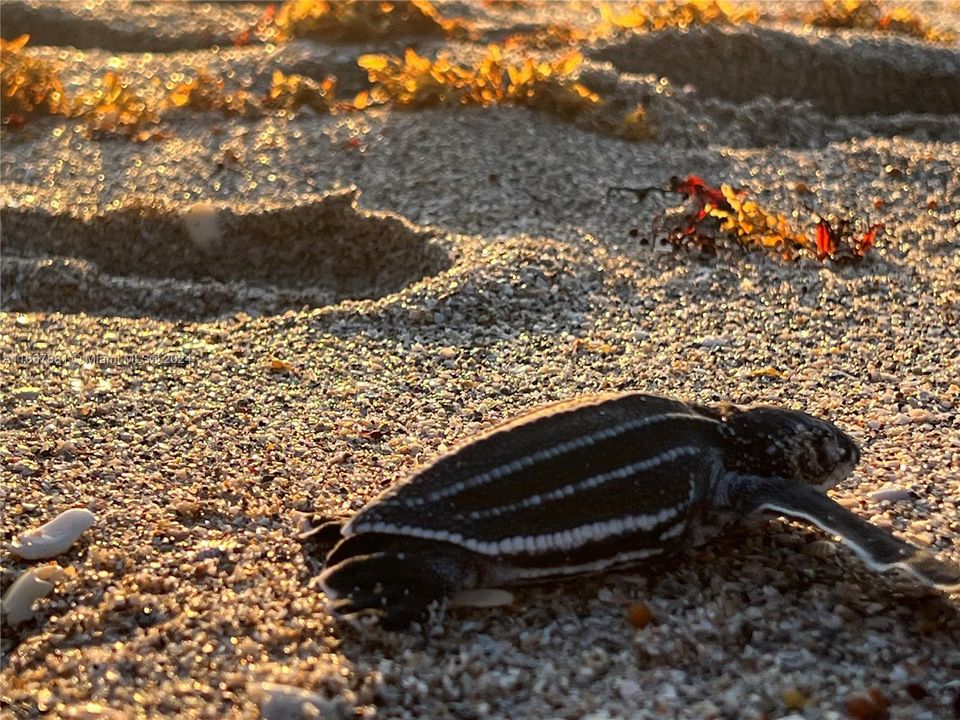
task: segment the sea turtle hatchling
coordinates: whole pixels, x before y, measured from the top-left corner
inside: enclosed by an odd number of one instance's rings
[[[843,539],[874,571],[902,567],[924,583],[946,590],[960,590],[960,568],[875,527],[827,497],[824,492],[850,473],[861,455],[854,441],[834,425],[801,412],[766,407],[714,409],[647,394],[625,393],[583,397],[542,408],[492,429],[439,458],[364,507],[341,527],[337,521],[316,524],[300,536],[336,533],[341,538],[328,555],[319,581],[340,617],[376,616],[385,628],[401,628],[425,617],[432,603],[452,597],[463,590],[563,578],[632,567],[706,538],[732,519],[763,511],[803,520]]]

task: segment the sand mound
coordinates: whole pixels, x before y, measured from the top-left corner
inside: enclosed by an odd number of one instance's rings
[[[654,73],[678,85],[693,84],[701,97],[714,97],[742,104],[760,97],[806,101],[830,116],[911,113],[951,114],[960,111],[960,57],[954,49],[938,47],[898,38],[824,37],[765,28],[727,29],[708,27],[679,31],[632,35],[629,39],[604,46],[591,53],[595,59],[611,61],[621,71],[643,74]]]
[[[233,36],[255,23],[263,10],[250,3],[224,3],[214,11],[209,3],[142,3],[125,0],[103,4],[86,3],[74,0],[52,3],[33,0],[6,2],[3,13],[4,37],[11,38],[27,32],[34,43],[40,45],[67,45],[80,49],[101,48],[121,52],[164,52],[232,45]]]

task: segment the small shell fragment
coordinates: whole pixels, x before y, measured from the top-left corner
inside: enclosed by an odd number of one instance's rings
[[[515,598],[511,592],[502,589],[490,588],[477,588],[463,591],[450,600],[449,607],[463,607],[486,608],[507,606],[513,604]]]
[[[911,492],[908,488],[904,488],[891,484],[883,487],[869,494],[869,499],[874,502],[890,501],[894,502],[911,498]]]
[[[51,592],[56,582],[68,576],[67,572],[56,563],[30,569],[18,578],[10,587],[4,595],[2,601],[2,610],[8,621],[13,624],[23,622],[33,617],[33,603]]]
[[[13,396],[21,400],[35,400],[40,396],[41,392],[40,388],[33,386],[22,386],[24,387],[15,388],[12,392]]]
[[[201,508],[197,502],[189,500],[182,500],[174,504],[174,509],[177,514],[190,517],[198,514]]]
[[[785,706],[788,710],[795,711],[803,710],[805,706],[810,702],[807,696],[799,689],[794,686],[783,691],[782,698]]]
[[[827,540],[817,540],[804,545],[801,551],[804,555],[821,559],[827,559],[837,555],[838,549],[835,542]]]
[[[630,605],[627,610],[627,619],[634,628],[638,629],[642,629],[654,621],[654,616],[652,610],[644,602],[635,602]]]
[[[305,720],[309,718],[330,718],[331,720],[348,716],[345,705],[341,699],[327,699],[319,695],[297,687],[269,682],[259,682],[248,685],[248,692],[252,698],[259,702],[261,707],[260,717],[264,720]]]
[[[728,337],[714,336],[698,338],[694,343],[701,347],[706,348],[718,348],[727,347],[733,344],[733,339]]]
[[[81,534],[92,526],[95,520],[93,513],[84,508],[72,508],[62,513],[41,527],[23,533],[15,539],[11,545],[11,551],[16,555],[27,560],[34,560],[52,558],[66,551],[74,544]]]
[[[860,693],[848,696],[844,702],[844,708],[849,717],[859,720],[882,720],[888,717],[889,702],[884,694],[876,688],[870,688],[867,693]]]
[[[121,711],[113,709],[96,702],[89,702],[84,705],[69,707],[64,710],[63,717],[67,720],[126,720],[129,716]]]
[[[211,203],[207,202],[198,202],[185,209],[181,214],[181,220],[191,240],[196,247],[204,252],[212,250],[221,240],[221,234],[218,209]]]

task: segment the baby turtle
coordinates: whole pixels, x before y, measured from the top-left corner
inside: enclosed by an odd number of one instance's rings
[[[943,561],[865,521],[827,497],[823,492],[851,473],[861,454],[854,441],[834,425],[801,412],[766,407],[713,409],[639,392],[585,397],[551,405],[503,424],[449,452],[367,505],[341,527],[338,521],[321,522],[300,537],[331,534],[342,538],[329,553],[320,581],[336,614],[346,618],[373,614],[386,628],[401,628],[427,616],[430,605],[469,589],[564,578],[631,567],[702,541],[733,519],[762,511],[798,518],[841,538],[874,570],[905,569],[926,584],[949,590],[960,589],[960,566]]]

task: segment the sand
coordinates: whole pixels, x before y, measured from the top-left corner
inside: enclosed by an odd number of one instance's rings
[[[538,404],[601,390],[640,389],[698,402],[777,403],[831,419],[863,443],[863,462],[832,495],[861,515],[952,560],[960,560],[960,250],[960,117],[958,48],[856,32],[817,33],[776,25],[623,39],[586,48],[585,77],[618,103],[646,97],[660,140],[630,143],[526,108],[375,110],[359,115],[240,118],[190,111],[169,119],[170,138],[146,144],[83,137],[75,122],[46,119],[2,137],[3,302],[2,387],[3,587],[32,565],[8,553],[11,538],[71,507],[89,507],[98,520],[58,562],[73,569],[25,624],[3,624],[2,700],[9,717],[297,717],[270,682],[305,690],[321,718],[840,718],[854,696],[882,693],[892,719],[954,718],[960,702],[959,598],[922,590],[901,574],[875,575],[843,548],[807,527],[774,518],[738,528],[665,568],[519,590],[511,608],[450,610],[444,621],[410,634],[360,633],[333,623],[315,581],[323,550],[296,541],[296,511],[353,509],[465,437]],[[658,184],[689,173],[746,187],[761,201],[806,221],[804,184],[818,206],[886,222],[886,236],[861,264],[839,265],[722,247],[716,257],[642,243],[663,203],[605,197],[608,186]],[[163,9],[163,42],[150,46],[157,13],[134,3],[87,33],[109,49],[85,49],[69,69],[77,81],[100,73],[116,50],[133,76],[205,65],[265,81],[274,65],[306,72],[349,67],[365,47],[296,42],[271,52],[261,47],[211,49],[218,28],[259,16],[256,6]],[[42,27],[55,44],[93,22],[83,10],[4,2],[4,34]],[[496,33],[525,20],[522,9],[468,7]],[[193,241],[182,220],[211,212],[195,203],[211,203],[220,231]],[[647,604],[655,622],[637,631],[626,617],[635,602]],[[777,47],[796,47],[797,67],[776,65]],[[957,28],[960,17],[944,5],[937,21]],[[723,67],[703,68],[712,53],[726,53]]]

